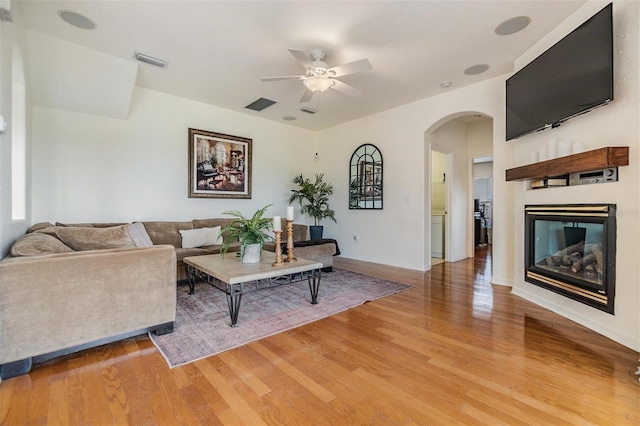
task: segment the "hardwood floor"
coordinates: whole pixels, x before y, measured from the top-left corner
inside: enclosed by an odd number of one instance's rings
[[[437,265],[425,273],[337,258],[335,266],[410,284],[415,288],[221,354],[170,370],[148,338],[142,336],[63,357],[35,368],[31,374],[3,381],[0,385],[0,421],[2,425],[59,424],[163,424],[307,424],[330,425],[357,424],[592,424],[603,425],[640,424],[640,383],[635,375],[639,354],[570,321],[512,295],[509,288],[490,285],[490,253],[480,251],[475,259]]]

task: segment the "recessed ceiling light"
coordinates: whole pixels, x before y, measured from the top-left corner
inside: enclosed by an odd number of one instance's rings
[[[78,13],[66,10],[58,10],[58,16],[63,20],[69,24],[77,28],[90,30],[91,29],[95,29],[96,27],[95,23],[88,18]]]
[[[489,65],[485,64],[478,64],[472,66],[468,68],[464,71],[464,74],[469,75],[475,75],[480,74],[488,70],[489,69]]]
[[[451,86],[452,84],[452,82],[450,81],[444,81],[442,82],[441,82],[440,86],[443,88],[447,88]]]
[[[284,115],[283,120],[288,121],[295,121],[296,119],[296,117],[292,116],[285,116]]]
[[[529,25],[531,21],[530,17],[526,16],[518,16],[504,21],[498,25],[495,29],[495,33],[499,35],[509,35],[521,31]]]

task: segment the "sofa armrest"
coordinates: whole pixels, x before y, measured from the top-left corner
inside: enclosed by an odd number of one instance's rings
[[[0,364],[7,363],[56,351],[129,332],[174,321],[176,308],[176,256],[174,248],[168,245],[149,247],[99,250],[6,259],[0,261]]]

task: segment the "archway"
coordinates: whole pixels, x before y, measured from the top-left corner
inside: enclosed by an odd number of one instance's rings
[[[466,111],[447,116],[433,124],[425,133],[425,187],[427,192],[424,197],[425,203],[424,229],[425,257],[424,261],[425,269],[430,269],[432,264],[433,240],[434,233],[431,228],[432,214],[443,214],[443,229],[444,261],[454,262],[474,255],[475,242],[474,229],[474,159],[493,156],[493,118],[481,112],[473,111]],[[433,177],[433,166],[434,152],[443,153],[446,160],[444,176]],[[438,211],[434,211],[434,202],[432,198],[434,185],[441,186],[445,193],[444,210],[440,211],[439,206],[435,206]]]

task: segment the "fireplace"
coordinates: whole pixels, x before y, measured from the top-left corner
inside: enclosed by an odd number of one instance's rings
[[[615,204],[581,204],[577,205],[525,205],[525,281],[536,285],[609,313],[614,314],[616,230]]]

